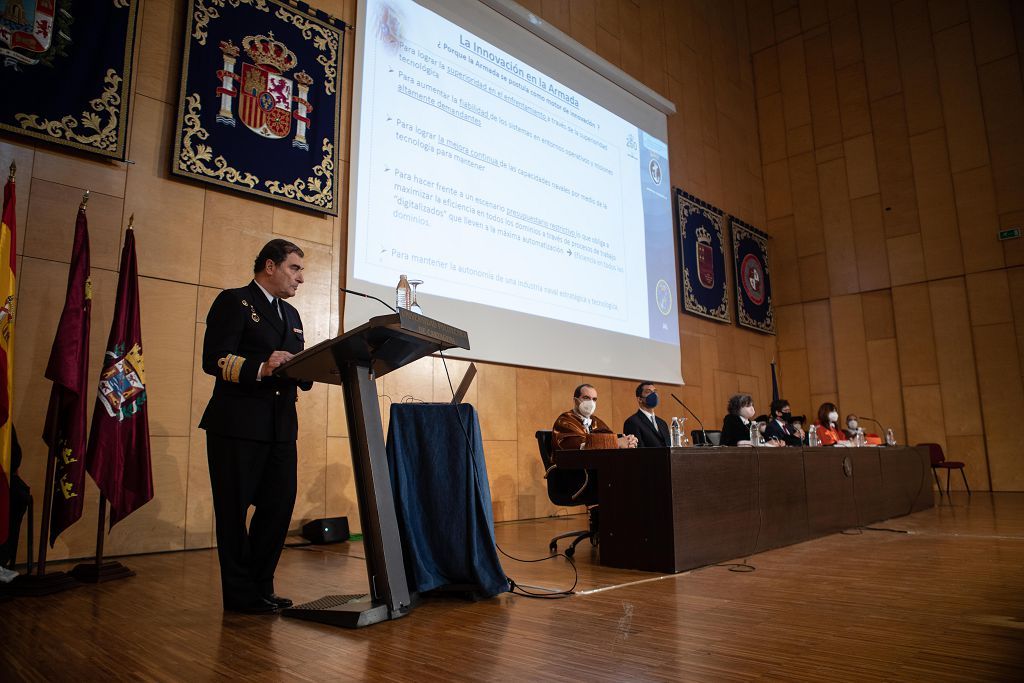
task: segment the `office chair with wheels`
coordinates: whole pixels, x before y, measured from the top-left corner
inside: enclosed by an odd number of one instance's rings
[[[947,461],[940,443],[918,443],[917,447],[928,447],[930,456],[932,472],[941,496],[943,494],[941,484],[937,472],[938,469],[945,469],[947,473],[946,482],[946,496],[950,491],[950,482],[951,470],[955,469],[959,470],[963,479],[965,487],[969,495],[971,495],[971,491],[965,475],[965,463],[957,461]]]
[[[588,529],[568,532],[554,537],[549,542],[550,553],[556,553],[558,540],[568,538],[574,539],[565,551],[566,556],[572,557],[578,544],[587,538],[595,547],[599,542],[596,473],[585,470],[558,468],[552,461],[552,432],[548,430],[540,430],[535,433],[541,458],[544,468],[549,500],[555,505],[564,506],[586,505],[588,515]]]

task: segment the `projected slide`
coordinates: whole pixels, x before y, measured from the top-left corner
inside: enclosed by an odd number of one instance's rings
[[[358,146],[353,275],[358,280],[393,286],[402,272],[425,280],[428,294],[451,298],[674,344],[678,341],[676,286],[666,144],[460,27],[408,0],[368,0]]]

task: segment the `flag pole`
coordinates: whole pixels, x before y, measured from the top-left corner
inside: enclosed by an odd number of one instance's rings
[[[85,583],[100,583],[134,576],[136,573],[118,561],[112,561],[104,563],[104,526],[107,515],[107,499],[101,491],[99,498],[95,559],[89,563],[81,563],[75,566],[71,571],[72,576],[79,581]],[[127,230],[134,231],[134,214],[130,214]]]
[[[46,473],[44,481],[45,486],[40,531],[39,551],[36,576],[43,577],[45,573],[51,516],[53,489],[55,481],[55,469],[56,455],[53,448],[49,448]],[[56,425],[52,425],[51,430],[51,443],[56,443]]]

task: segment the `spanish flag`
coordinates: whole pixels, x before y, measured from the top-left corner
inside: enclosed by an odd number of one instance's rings
[[[10,175],[4,189],[2,217],[0,224],[0,543],[7,541],[9,522],[12,440],[13,400],[13,361],[14,327],[16,308],[16,238],[15,215],[15,167],[12,162]]]

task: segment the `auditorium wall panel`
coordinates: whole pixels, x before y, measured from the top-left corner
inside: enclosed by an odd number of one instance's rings
[[[140,301],[146,301],[144,352],[162,360],[158,363],[146,363],[147,403],[150,434],[154,436],[188,437],[191,429],[191,406],[194,359],[194,326],[188,323],[196,318],[197,287],[182,283],[143,277],[139,281]]]
[[[815,18],[826,3],[829,13],[828,31],[803,30],[803,58],[797,53],[798,37],[752,44],[754,67],[784,60],[790,65],[804,64],[813,107],[826,76],[821,67],[822,42],[830,43],[842,126],[842,145],[826,135],[813,139],[827,260],[799,259],[800,277],[774,278],[783,312],[778,315],[784,387],[799,354],[807,353],[811,404],[829,395],[818,378],[836,374],[842,412],[866,411],[867,398],[849,395],[847,369],[860,369],[874,415],[904,439],[943,443],[948,457],[965,461],[976,489],[1023,490],[1024,468],[1019,443],[1010,444],[1011,406],[1019,404],[1024,343],[1024,306],[1015,300],[1024,294],[1024,240],[997,241],[996,230],[1024,224],[1024,141],[1019,130],[1024,111],[1024,86],[1021,79],[1023,10],[1006,0],[981,3],[876,0],[872,2],[806,2],[799,11]],[[833,231],[845,201],[836,191],[834,160],[845,163],[857,280],[851,291],[848,263],[837,260]],[[795,232],[800,235],[799,207],[810,204],[792,170],[807,156],[789,151],[788,159],[773,158],[771,164],[789,163]],[[829,301],[831,329],[816,329],[807,307]],[[784,234],[788,216],[776,213],[767,226]],[[765,10],[762,3],[748,3],[748,22]],[[794,316],[786,303],[804,301],[803,317]],[[773,264],[787,264],[787,257],[779,258],[773,241]],[[848,323],[863,326],[863,334],[851,333]],[[811,243],[809,228],[797,250]],[[853,298],[859,298],[862,317],[856,315]],[[873,140],[872,156],[861,140]],[[801,81],[790,69],[788,81]]]
[[[965,272],[969,273],[999,268],[1005,265],[1003,246],[996,240],[977,239],[979,235],[992,234],[999,230],[1000,224],[990,166],[987,165],[953,174],[954,189],[958,224],[967,228],[960,230],[960,240]]]
[[[880,195],[876,193],[855,199],[850,202],[851,221],[854,238],[854,256],[860,290],[865,291],[875,290],[889,287],[890,283],[888,256],[883,221]]]
[[[962,274],[963,268],[952,181],[949,168],[945,139],[940,128],[911,138],[911,152],[914,169],[915,187],[918,199],[922,245],[925,261],[926,276],[930,280]]]
[[[942,111],[930,24],[927,10],[928,0],[904,0],[894,3],[892,7],[908,126],[910,134],[917,134],[943,127]]]
[[[942,393],[942,408],[946,435],[964,436],[984,434],[976,376],[974,369],[970,313],[963,277],[929,282],[929,288],[932,310],[942,313],[933,317],[934,336],[936,344],[936,355]]]
[[[180,1],[162,0],[147,0],[141,19],[141,24],[143,40],[138,41],[137,81],[136,93],[176,107],[178,98],[181,57],[185,27],[185,15],[180,9]]]
[[[892,428],[899,443],[907,443],[903,403],[903,398],[900,381],[900,358],[895,338],[866,340],[868,360],[867,375],[871,385],[874,414],[870,415],[887,428]],[[854,404],[845,409],[856,412],[859,408]],[[873,431],[879,426],[870,424],[865,428]]]
[[[773,285],[773,297],[775,306],[779,307],[799,302],[800,281],[799,262],[797,255],[798,246],[794,233],[794,221],[792,216],[766,222],[766,229],[773,237],[771,249],[771,274]]]
[[[844,413],[859,412],[874,417],[875,411],[872,402],[872,394],[870,376],[865,377],[864,368],[868,367],[868,360],[861,295],[855,294],[846,296],[838,296],[830,298],[832,327],[831,332],[835,341],[835,355],[838,403]]]
[[[1014,327],[1010,322],[974,326],[974,342],[983,414],[986,427],[985,438],[993,489],[1017,491],[1024,490],[1024,469],[1021,465],[1021,441],[1018,429],[1020,406],[1024,404],[1024,388],[1021,381],[1021,368],[1017,353]]]
[[[75,225],[75,217],[83,195],[74,188],[44,180],[33,180],[28,196],[31,201],[26,201],[27,213],[23,225],[32,225],[32,230],[19,235],[18,252],[34,258],[62,261],[66,263],[70,261]],[[118,268],[121,243],[120,221],[123,209],[123,198],[91,191],[88,203],[89,232],[97,234],[90,239],[90,258],[93,267],[114,270]]]
[[[139,95],[134,98],[134,121],[130,144],[132,164],[127,165],[125,188],[125,220],[134,215],[135,225],[145,230],[145,238],[137,239],[138,272],[142,275],[195,284],[198,280],[204,237],[204,197],[207,192],[199,185],[170,178],[170,154],[175,116],[173,106]]]

